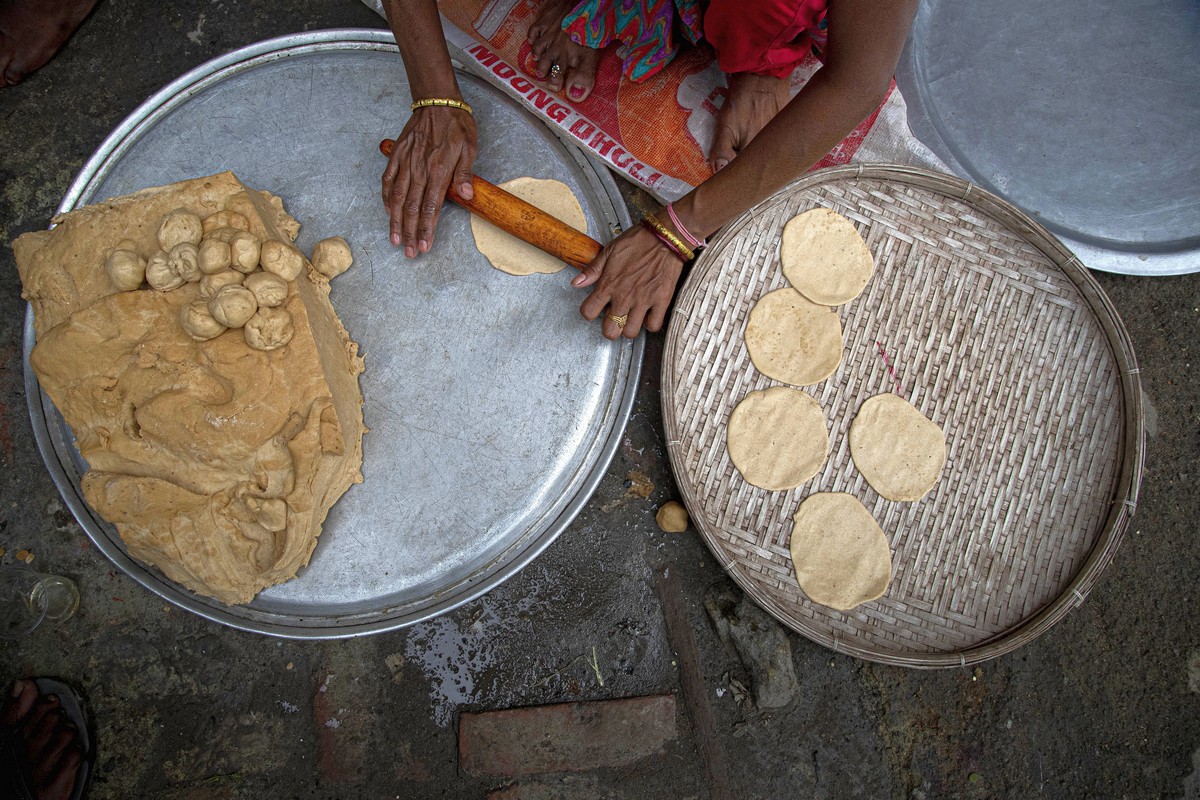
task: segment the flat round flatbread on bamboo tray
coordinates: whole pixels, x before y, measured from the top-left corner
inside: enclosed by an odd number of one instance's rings
[[[960,179],[915,168],[883,165],[837,167],[806,176],[729,224],[695,264],[677,298],[664,352],[662,401],[669,456],[688,511],[718,561],[752,598],[790,628],[828,647],[869,660],[913,667],[959,666],[996,657],[1038,636],[1082,602],[1114,554],[1135,508],[1143,457],[1141,390],[1129,336],[1102,290],[1074,256],[1040,225],[1008,203]],[[844,331],[844,361],[828,379],[803,389],[817,399],[829,423],[830,457],[815,478],[790,491],[769,491],[747,484],[727,456],[725,431],[731,412],[749,392],[779,385],[753,368],[742,337],[755,300],[788,284],[779,262],[782,227],[797,214],[816,207],[832,208],[854,224],[876,259],[875,275],[859,297],[837,309]],[[889,539],[894,564],[891,584],[882,597],[843,612],[815,604],[799,588],[788,548],[793,516],[803,499],[817,492],[847,492],[862,501]],[[946,431],[947,457],[941,479],[917,502],[886,501],[871,488],[850,459],[847,430],[865,399],[893,391]]]

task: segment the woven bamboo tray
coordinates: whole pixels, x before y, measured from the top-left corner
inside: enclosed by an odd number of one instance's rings
[[[1143,420],[1138,370],[1128,335],[1105,294],[1076,258],[1040,225],[1008,203],[962,180],[912,167],[844,166],[810,174],[730,223],[699,259],[678,296],[665,345],[662,401],[669,454],[685,504],[714,556],[748,594],[783,623],[825,646],[872,661],[914,667],[960,666],[1002,655],[1040,635],[1083,601],[1113,556],[1135,509],[1143,458]],[[830,429],[831,453],[820,474],[795,490],[775,493],[748,485],[727,457],[725,435],[729,414],[746,393],[778,384],[754,370],[742,341],[748,314],[759,296],[788,285],[778,260],[782,227],[795,215],[821,205],[852,220],[876,259],[876,273],[860,297],[839,309],[844,339],[843,363],[829,379],[804,389],[820,403]],[[884,597],[844,613],[809,602],[796,583],[789,551],[792,516],[803,499],[818,491],[849,492],[861,500],[888,536],[893,556],[893,581]],[[846,440],[849,425],[863,400],[887,391],[897,392],[945,430],[948,462],[936,487],[917,503],[887,501],[874,492],[854,467]]]

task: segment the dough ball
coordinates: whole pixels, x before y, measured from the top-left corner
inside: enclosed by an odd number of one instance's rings
[[[304,268],[306,260],[302,253],[292,245],[278,240],[267,240],[261,244],[260,264],[263,270],[276,275],[289,282],[295,280]]]
[[[215,319],[210,312],[207,301],[198,299],[190,302],[181,307],[180,312],[181,325],[191,338],[197,341],[205,341],[215,338],[228,329]]]
[[[206,235],[206,239],[212,239],[224,242],[229,245],[231,256],[231,267],[248,274],[258,268],[260,256],[260,240],[250,232],[231,227],[217,228]]]
[[[828,432],[820,405],[809,394],[787,387],[774,387],[749,393],[731,413],[727,430],[727,446],[730,459],[748,483],[772,491],[786,490],[797,487],[817,474],[826,459],[829,448]]]
[[[188,243],[198,246],[203,236],[203,227],[200,218],[195,214],[181,208],[173,211],[166,215],[160,225],[157,235],[160,248],[169,253],[177,244]]]
[[[257,302],[252,292],[239,284],[225,285],[208,300],[208,308],[214,318],[219,322],[229,328],[239,328],[246,324],[257,311]]]
[[[111,282],[118,291],[130,291],[138,289],[145,279],[146,263],[134,250],[126,249],[117,249],[110,254],[106,262],[106,269]]]
[[[886,591],[891,579],[892,562],[889,543],[881,528],[858,499],[847,493],[818,493],[808,497],[800,506],[793,518],[790,549],[797,580],[804,593],[814,602],[835,609],[844,611],[882,596]]]
[[[242,284],[246,276],[237,270],[227,269],[220,272],[205,276],[201,279],[199,287],[200,298],[210,298],[225,286],[230,285]]]
[[[311,259],[312,264],[316,271],[330,280],[345,272],[352,264],[353,260],[350,247],[343,237],[332,237],[320,241],[313,247]]]
[[[862,404],[849,430],[850,452],[855,465],[873,489],[886,499],[897,501],[915,501],[927,494],[938,481],[946,460],[946,442],[943,430],[897,394],[884,393],[868,399]]]
[[[295,334],[291,314],[284,308],[279,308],[260,308],[245,325],[243,333],[247,344],[254,349],[265,351],[273,350],[287,345]]]
[[[689,516],[684,506],[676,501],[669,501],[661,506],[656,514],[656,521],[661,530],[668,532],[677,533],[686,531],[689,523]]]
[[[229,243],[233,241],[240,233],[248,233],[248,231],[244,231],[235,227],[221,227],[205,231],[204,236],[205,239],[213,239]]]
[[[840,363],[843,349],[841,325],[837,314],[827,306],[814,304],[794,289],[784,288],[769,293],[760,298],[750,313],[744,336],[746,346],[754,366],[767,377],[796,386],[816,384],[833,374]]]
[[[145,276],[146,280],[152,288],[161,291],[169,291],[182,286],[187,282],[170,266],[170,257],[166,252],[159,250],[147,261]]]
[[[210,215],[202,221],[202,232],[205,237],[215,230],[223,228],[231,228],[246,231],[250,231],[250,224],[248,218],[244,215],[235,211],[223,210]]]
[[[169,253],[168,264],[171,270],[185,282],[198,282],[204,273],[200,271],[198,249],[196,245],[186,242],[175,245]]]
[[[238,230],[230,239],[229,243],[231,254],[231,266],[238,271],[249,274],[257,269],[260,263],[261,244],[257,237],[250,233]]]
[[[840,305],[854,299],[863,291],[874,271],[874,261],[866,244],[850,221],[830,209],[816,208],[794,217],[784,226],[781,249],[782,271],[793,287],[814,303],[833,306]]]
[[[223,271],[231,266],[231,250],[228,243],[219,239],[209,237],[202,240],[199,246],[199,267],[202,273],[209,275]]]
[[[565,263],[512,236],[477,216],[471,215],[471,226],[477,248],[495,268],[513,275],[527,275],[537,273],[555,273],[566,267]],[[587,232],[587,219],[579,202],[569,187],[560,181],[522,177],[500,184],[500,187],[582,232]]]
[[[280,306],[286,298],[288,293],[288,283],[282,278],[275,274],[259,271],[245,277],[244,286],[253,292],[260,308],[266,307],[271,308]]]

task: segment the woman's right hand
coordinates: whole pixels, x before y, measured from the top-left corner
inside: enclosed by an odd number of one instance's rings
[[[431,106],[416,109],[398,138],[382,178],[382,198],[390,219],[390,237],[393,245],[403,245],[406,258],[430,251],[441,207],[452,182],[456,192],[465,199],[472,198],[472,170],[477,151],[477,129],[472,115],[467,111],[450,107]]]

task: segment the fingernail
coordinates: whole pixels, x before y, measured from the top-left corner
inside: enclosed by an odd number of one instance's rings
[[[420,240],[418,243],[418,248],[421,253],[425,253],[429,252],[430,247],[430,243],[425,240]]]
[[[582,87],[575,86],[570,89],[570,94],[573,98],[580,99],[583,95],[583,91]]]
[[[720,159],[716,163],[716,170],[721,170],[729,163],[728,160]]]
[[[582,286],[584,279],[585,281],[585,277],[582,273],[571,281],[572,285],[576,287]]]
[[[20,694],[25,690],[25,682],[22,680],[15,680],[11,692],[11,697],[15,698],[20,696]]]
[[[416,250],[413,246],[409,245],[405,247],[405,254],[407,258],[413,258],[417,255]]]
[[[391,243],[396,246],[400,245],[400,235],[393,233],[390,237]]]
[[[469,182],[465,182],[459,187],[458,194],[465,199],[471,199],[473,196],[473,185]]]

